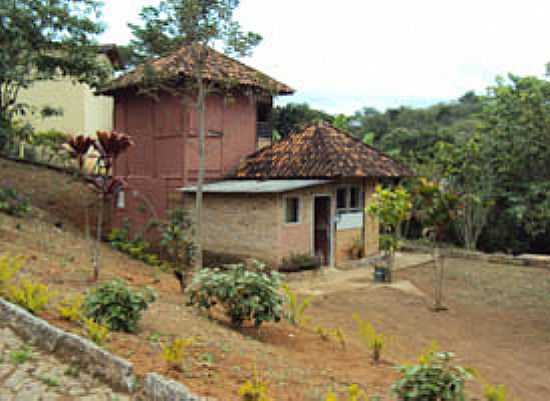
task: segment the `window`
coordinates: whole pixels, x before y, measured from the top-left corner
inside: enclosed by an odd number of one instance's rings
[[[338,212],[344,212],[359,211],[362,207],[362,192],[358,186],[344,186],[337,189],[337,195],[336,193],[337,203],[336,207]]]
[[[285,223],[299,223],[300,202],[298,197],[290,197],[285,199]]]

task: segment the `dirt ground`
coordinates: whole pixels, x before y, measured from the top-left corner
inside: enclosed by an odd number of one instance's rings
[[[169,274],[156,274],[152,268],[130,259],[105,245],[102,250],[104,263],[101,280],[121,277],[135,287],[150,286],[155,288],[160,297],[145,314],[138,335],[113,333],[106,347],[115,353],[132,361],[139,374],[156,371],[180,380],[198,394],[218,397],[225,401],[237,400],[237,389],[256,369],[269,383],[271,397],[278,401],[320,401],[329,388],[342,392],[350,383],[358,383],[371,395],[381,395],[383,400],[390,400],[388,389],[397,376],[394,366],[414,359],[435,340],[442,350],[454,351],[460,363],[477,369],[485,381],[506,384],[515,399],[526,401],[547,401],[550,393],[550,270],[478,263],[456,259],[447,261],[446,300],[449,311],[437,313],[430,311],[431,265],[397,271],[395,286],[374,286],[368,269],[329,273],[316,277],[291,280],[291,286],[307,296],[313,296],[312,306],[307,311],[312,326],[342,329],[346,338],[345,349],[336,341],[325,341],[310,328],[297,328],[285,322],[265,325],[259,330],[248,328],[235,331],[219,316],[208,317],[186,306],[175,279]],[[82,221],[76,206],[84,188],[56,173],[0,161],[1,183],[8,177],[12,185],[28,193],[33,184],[32,202],[43,209],[34,211],[31,217],[16,219],[0,215],[0,253],[22,254],[28,258],[26,274],[46,283],[61,296],[70,293],[81,293],[90,287],[89,242],[69,223]],[[390,338],[382,363],[375,365],[358,337],[352,314],[357,312]],[[161,357],[159,343],[175,337],[196,338],[182,372],[171,371]],[[59,321],[53,308],[42,316],[70,330],[80,332],[79,327]],[[468,386],[473,395],[479,395],[480,386],[474,382]],[[66,222],[61,230],[54,225],[59,218]]]

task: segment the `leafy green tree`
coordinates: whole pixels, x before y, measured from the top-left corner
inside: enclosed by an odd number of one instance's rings
[[[487,141],[486,156],[495,175],[495,187],[497,199],[496,213],[502,214],[514,224],[524,229],[532,238],[548,232],[550,228],[550,82],[533,77],[521,77],[510,75],[507,80],[500,78],[494,87],[490,87],[482,117],[481,133]]]
[[[181,98],[186,108],[189,98],[189,94],[194,93],[192,102],[197,111],[199,131],[199,169],[197,185],[195,213],[196,219],[197,252],[196,263],[197,267],[202,267],[202,226],[201,222],[204,178],[205,177],[206,99],[211,93],[220,92],[220,85],[226,87],[232,83],[210,82],[205,76],[206,62],[211,48],[215,46],[222,47],[225,54],[238,57],[248,55],[261,40],[261,36],[252,32],[244,32],[233,17],[235,9],[239,6],[239,0],[162,0],[158,7],[147,7],[141,12],[142,26],[131,25],[135,38],[132,43],[136,55],[145,58],[170,53],[178,46],[186,46],[189,51],[188,55],[192,61],[193,71],[189,79],[174,85],[166,85],[168,77],[161,72],[145,66],[146,87],[141,89],[151,94],[161,90],[168,91]],[[176,63],[189,61],[176,59]]]
[[[287,137],[291,132],[298,132],[310,124],[319,121],[326,121],[332,123],[334,116],[319,110],[313,109],[306,103],[299,104],[295,103],[290,103],[283,106],[278,106],[273,109],[273,116],[272,114],[274,130],[283,138]]]
[[[435,166],[433,176],[444,181],[448,189],[458,197],[458,204],[455,224],[458,234],[467,250],[475,250],[480,236],[487,223],[489,214],[494,204],[494,175],[485,157],[483,147],[484,143],[478,135],[474,135],[463,143],[453,145],[442,142],[438,144],[434,162]]]
[[[29,105],[18,102],[19,92],[38,81],[47,80],[60,76],[71,76],[75,81],[97,86],[109,77],[109,69],[97,61],[97,35],[103,31],[103,27],[99,20],[102,2],[95,0],[50,0],[46,1],[28,0],[1,0],[0,5],[0,89],[0,126],[5,142],[15,116],[29,112]]]
[[[388,268],[390,272],[390,278],[393,268],[395,252],[398,246],[398,241],[400,230],[400,225],[410,217],[410,213],[412,206],[410,194],[402,187],[390,188],[385,188],[377,186],[371,202],[366,209],[367,213],[377,218],[381,226],[381,230],[383,233],[382,243],[388,258]]]

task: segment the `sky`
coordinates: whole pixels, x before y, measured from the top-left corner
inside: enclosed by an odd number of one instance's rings
[[[374,107],[380,110],[401,106],[424,107],[438,102],[454,100],[471,89],[482,95],[497,76],[508,74],[544,76],[546,63],[550,61],[550,2],[543,0],[339,0],[242,0],[235,16],[243,28],[261,34],[264,39],[251,57],[243,61],[296,89],[296,95],[277,99],[279,103],[292,102],[307,102],[313,107],[332,113],[350,114],[364,107]],[[103,14],[108,28],[101,38],[103,42],[126,44],[132,35],[125,24],[139,21],[138,14],[142,6],[158,4],[156,0],[106,0]]]

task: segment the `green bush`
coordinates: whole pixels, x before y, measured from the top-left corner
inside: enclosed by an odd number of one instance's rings
[[[23,217],[29,213],[31,208],[29,202],[23,197],[13,188],[0,188],[0,211],[12,216],[19,217]]]
[[[196,273],[189,289],[189,304],[208,310],[217,305],[221,305],[235,327],[241,327],[244,321],[253,321],[256,327],[267,321],[280,321],[283,310],[283,298],[278,292],[280,285],[280,275],[276,272],[268,272],[265,266],[257,262],[254,271],[247,270],[243,264],[229,266],[224,269],[203,269]]]
[[[114,331],[135,332],[139,321],[143,313],[156,298],[154,291],[148,288],[142,291],[137,291],[133,290],[120,280],[112,280],[101,285],[93,289],[86,295],[83,307],[85,316],[92,319],[97,322],[101,322]]]
[[[158,256],[149,251],[151,246],[148,242],[143,240],[140,236],[136,236],[133,240],[129,238],[129,226],[126,222],[122,228],[114,228],[108,236],[108,240],[112,247],[128,255],[134,259],[139,260],[151,266],[160,266],[160,261]]]
[[[278,271],[285,272],[296,272],[304,270],[311,270],[319,268],[321,264],[320,258],[304,253],[293,253],[288,257],[284,258]]]
[[[463,367],[450,365],[454,355],[449,352],[433,352],[421,360],[419,364],[409,365],[403,365],[398,368],[401,374],[401,378],[392,385],[392,391],[397,397],[398,401],[462,401],[466,400],[464,392],[465,382],[472,377],[471,371]]]

